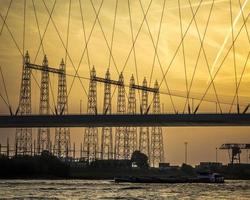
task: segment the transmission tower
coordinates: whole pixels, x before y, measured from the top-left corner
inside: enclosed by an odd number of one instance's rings
[[[162,132],[162,128],[160,127],[152,127],[151,140],[151,165],[155,167],[159,165],[159,163],[163,162],[164,160],[163,137]],[[153,114],[160,114],[160,96],[159,92],[155,92],[154,94],[153,101]],[[159,89],[158,83],[156,80],[154,87],[155,89]]]
[[[68,113],[68,105],[67,92],[66,73],[66,67],[63,60],[62,59],[59,69],[63,73],[58,74],[58,85],[57,104],[57,114],[59,115],[63,115]],[[68,152],[71,148],[70,135],[70,129],[68,128],[56,128],[55,133],[54,150],[54,154],[58,156],[59,157],[66,157],[68,156]]]
[[[94,127],[89,127],[85,129],[84,138],[84,152],[87,152],[87,156],[88,160],[94,160],[97,158],[98,146],[98,129]],[[97,85],[96,80],[95,82],[94,77],[96,77],[96,72],[94,66],[90,73],[89,91],[88,96],[87,113],[93,115],[95,115],[97,112],[97,93],[96,89]]]
[[[26,65],[30,63],[30,58],[28,52],[28,50],[25,55],[23,63],[22,78],[20,92],[19,103],[19,107],[18,107],[20,115],[30,115],[31,113],[31,69],[27,68]],[[15,138],[15,142],[16,154],[21,154],[25,155],[33,153],[32,152],[32,129],[30,128],[17,128],[16,131]]]
[[[128,159],[129,155],[129,142],[128,134],[126,130],[126,127],[118,127],[116,128],[115,139],[115,159]],[[122,72],[119,77],[119,79],[120,85],[118,85],[118,89],[117,108],[117,114],[125,114],[126,110],[126,106],[125,93],[124,80]]]
[[[41,115],[45,115],[49,114],[49,73],[46,69],[47,67],[48,69],[48,61],[46,55],[44,57],[42,66],[43,66],[45,70],[44,69],[41,73],[41,78],[40,97],[40,101],[39,114]],[[38,144],[37,143],[38,153],[40,153],[44,150],[50,150],[50,129],[48,128],[39,128],[38,131],[38,136],[37,140]]]
[[[102,128],[101,145],[101,159],[109,159],[113,158],[113,154],[112,137],[112,128],[110,127],[104,127]],[[105,78],[106,81],[104,87],[104,96],[103,113],[106,114],[111,114],[111,84],[109,83],[110,79],[110,74],[109,70],[107,70]]]
[[[139,150],[143,153],[147,155],[149,160],[150,160],[150,156],[149,137],[149,127],[140,127],[139,144]],[[141,112],[143,114],[147,114],[148,112],[148,91],[146,90],[142,90],[142,95]],[[147,83],[146,78],[144,78],[143,83],[143,87],[147,88]]]
[[[128,100],[128,114],[136,114],[136,103],[135,88],[131,87],[135,84],[134,76],[132,74],[130,81],[129,95]],[[131,156],[134,151],[137,150],[137,128],[135,127],[127,127],[127,131],[129,136],[129,156]]]

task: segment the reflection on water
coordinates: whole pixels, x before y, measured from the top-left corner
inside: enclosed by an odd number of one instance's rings
[[[0,180],[0,198],[19,199],[107,199],[180,199],[250,199],[250,181],[228,181],[224,184],[133,184],[126,183],[118,184],[111,181],[73,180]]]

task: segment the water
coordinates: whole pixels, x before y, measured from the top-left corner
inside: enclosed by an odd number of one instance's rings
[[[126,183],[118,184],[111,181],[85,180],[0,180],[0,199],[6,198],[7,199],[102,199],[106,200],[113,199],[153,199],[151,200],[160,199],[250,199],[250,181],[228,181],[224,184],[134,184]]]

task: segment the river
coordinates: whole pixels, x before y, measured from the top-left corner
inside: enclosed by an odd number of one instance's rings
[[[153,199],[151,200],[160,199],[241,199],[250,199],[250,181],[244,181],[240,180],[232,181],[227,181],[223,184],[133,184],[126,183],[118,184],[111,181],[101,180],[0,180],[0,199],[78,199],[103,199],[107,200],[116,199]]]

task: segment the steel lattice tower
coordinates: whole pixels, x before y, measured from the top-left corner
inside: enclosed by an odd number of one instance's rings
[[[150,160],[150,149],[149,142],[150,144],[149,137],[149,127],[140,127],[139,144],[139,149],[140,151],[148,156],[148,160]],[[143,114],[147,114],[148,110],[148,94],[147,90],[142,90],[142,95],[141,112]],[[143,87],[147,87],[147,83],[146,78],[144,78],[143,83]]]
[[[163,141],[162,128],[160,127],[152,127],[151,142],[151,162],[152,166],[156,167],[159,163],[164,161],[164,156]],[[155,92],[157,93],[154,93],[153,102],[153,114],[160,114],[160,96],[159,92]],[[154,87],[155,89],[159,89],[158,83],[156,80]]]
[[[94,160],[97,158],[98,146],[98,129],[94,127],[90,127],[85,129],[84,138],[84,152],[87,152],[87,156],[88,160]],[[96,90],[97,86],[97,82],[93,79],[96,75],[96,72],[94,66],[90,73],[89,91],[88,96],[87,113],[93,115],[95,115],[97,112],[97,92]]]
[[[69,113],[68,112],[68,104],[67,91],[66,72],[66,67],[63,60],[62,59],[59,69],[60,69],[62,73],[58,75],[58,85],[57,104],[57,114],[61,115]],[[70,133],[70,129],[68,128],[56,128],[55,133],[54,150],[54,154],[58,156],[59,157],[63,157],[68,156],[68,153],[71,148]]]
[[[128,159],[129,155],[129,142],[128,134],[126,130],[126,127],[118,127],[116,128],[115,139],[115,159]],[[126,108],[125,91],[123,74],[121,73],[119,77],[119,82],[118,89],[117,108],[117,114],[125,114],[126,112]]]
[[[101,159],[109,159],[113,158],[113,150],[112,139],[112,127],[104,127],[102,128],[101,145]],[[111,84],[109,83],[110,79],[110,74],[109,70],[107,70],[105,78],[106,81],[104,87],[104,94],[103,113],[105,114],[111,114]]]
[[[128,100],[128,114],[136,114],[136,100],[135,89],[132,87],[135,83],[134,77],[132,74],[130,81],[129,95]],[[127,127],[127,131],[129,136],[129,156],[131,156],[134,151],[137,150],[137,128],[135,127]]]
[[[29,51],[27,51],[24,58],[23,65],[22,78],[20,91],[19,106],[18,108],[19,110],[20,115],[30,115],[31,113],[31,69],[26,67],[26,65],[30,63],[30,58],[28,52]],[[32,129],[30,128],[17,128],[16,131],[15,138],[15,142],[16,154],[21,154],[25,155],[33,153],[32,152]]]
[[[40,101],[39,114],[41,115],[45,115],[49,114],[49,73],[47,70],[43,70],[41,73],[41,78],[40,97]],[[37,143],[38,153],[40,153],[44,150],[50,150],[50,129],[48,128],[39,128],[38,130],[38,134]],[[43,65],[44,69],[48,68],[48,61],[46,55],[44,57],[42,67]]]

